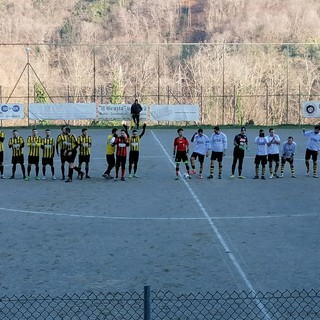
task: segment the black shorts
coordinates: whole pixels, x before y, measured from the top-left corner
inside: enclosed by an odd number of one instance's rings
[[[14,164],[19,164],[23,165],[24,163],[24,155],[19,155],[21,156],[12,156],[12,160],[11,163]]]
[[[265,166],[267,163],[267,155],[256,155],[255,158],[254,162],[257,166],[258,165],[261,163],[262,166]]]
[[[109,166],[114,166],[115,164],[115,158],[114,154],[107,154],[106,156],[106,160]]]
[[[67,155],[65,157],[66,160],[64,161],[67,161],[69,163],[74,163],[76,157],[77,151],[75,150],[76,151],[67,151]],[[68,155],[68,153],[69,153],[71,152],[71,155]]]
[[[191,156],[191,158],[197,159],[197,156],[199,161],[201,163],[205,162],[204,161],[205,155],[200,154],[196,152],[193,152]]]
[[[129,156],[129,163],[137,163],[139,159],[139,151],[130,151]]]
[[[288,158],[282,157],[281,160],[281,164],[283,165],[287,162],[291,165],[292,165],[294,160],[293,161],[293,157]]]
[[[217,160],[218,162],[222,162],[223,156],[223,152],[218,152],[212,151],[211,156],[211,160]]]
[[[0,151],[0,163],[3,163],[4,159],[4,152],[2,151]]]
[[[305,160],[309,160],[311,157],[313,161],[317,161],[318,153],[318,151],[311,150],[307,148],[306,151],[305,156]]]
[[[48,165],[53,166],[53,158],[42,158],[42,165],[44,166]]]
[[[90,161],[90,155],[79,155],[79,163],[89,163]]]
[[[268,162],[274,162],[272,161],[278,162],[280,161],[280,157],[279,154],[268,154]]]
[[[116,161],[116,167],[121,167],[119,166],[124,167],[125,167],[126,162],[126,158],[128,157],[125,156],[117,156]]]
[[[185,163],[188,162],[187,152],[185,151],[178,151],[176,152],[175,161],[176,163],[185,162]]]
[[[39,163],[39,156],[30,156],[29,154],[28,159],[28,164],[31,165],[33,164],[38,165]]]
[[[61,149],[60,154],[60,158],[62,163],[64,163],[66,160],[67,162],[66,157],[64,154],[65,150],[63,149]]]

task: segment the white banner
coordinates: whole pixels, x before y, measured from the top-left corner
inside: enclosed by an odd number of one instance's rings
[[[302,103],[302,113],[303,117],[310,118],[319,118],[320,116],[320,101],[307,101]]]
[[[22,104],[0,104],[1,105],[0,112],[0,119],[23,119],[24,117],[24,105]]]
[[[150,105],[150,120],[153,121],[199,121],[199,105]]]
[[[98,106],[98,119],[105,120],[130,120],[131,118],[131,104],[102,104]],[[147,108],[145,105],[141,105],[143,110],[141,111],[140,116],[140,120],[144,122],[147,118]]]
[[[29,119],[34,120],[75,120],[96,119],[96,103],[63,103],[59,104],[49,103],[31,103],[29,106]]]

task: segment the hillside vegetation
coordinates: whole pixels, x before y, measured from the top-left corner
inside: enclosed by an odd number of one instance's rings
[[[24,47],[31,46],[31,62],[39,77],[32,76],[33,85],[41,80],[52,96],[60,96],[69,90],[74,101],[92,98],[94,84],[112,102],[127,102],[134,95],[147,102],[161,102],[161,98],[170,92],[179,102],[200,103],[194,98],[201,94],[201,105],[204,118],[211,122],[221,122],[221,103],[226,112],[224,122],[234,121],[236,110],[236,122],[242,122],[254,118],[260,121],[257,107],[266,104],[262,98],[245,98],[256,93],[264,95],[266,84],[271,98],[267,101],[271,118],[276,122],[283,122],[289,103],[298,104],[297,100],[288,102],[288,89],[293,95],[302,90],[306,98],[319,93],[320,0],[312,0],[117,0],[26,0],[20,1],[0,0],[0,51],[2,56],[0,71],[2,93],[6,98],[14,86],[26,62]],[[20,82],[14,94],[25,96],[25,88]],[[218,96],[222,94],[226,96],[222,103]],[[204,45],[192,46],[187,43],[200,43]],[[269,43],[262,46],[252,45],[257,43]],[[287,46],[283,43],[294,43],[298,45]],[[287,93],[287,98],[276,98]],[[187,94],[193,97],[187,100]],[[9,44],[23,44],[13,46]]]

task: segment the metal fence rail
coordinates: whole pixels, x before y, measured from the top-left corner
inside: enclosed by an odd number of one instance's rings
[[[20,320],[29,319],[35,320],[60,319],[68,320],[75,319],[109,319],[120,319],[169,320],[234,319],[240,320],[277,319],[297,319],[301,320],[312,319],[320,319],[320,291],[312,290],[290,291],[277,291],[272,293],[232,292],[176,294],[169,291],[165,292],[161,291],[155,292],[151,291],[147,285],[143,292],[125,293],[89,293],[66,295],[60,297],[42,296],[23,296],[1,297],[0,302],[0,319]],[[263,305],[263,309],[258,304]]]

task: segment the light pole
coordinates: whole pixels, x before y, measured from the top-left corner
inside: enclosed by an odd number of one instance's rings
[[[30,52],[31,50],[28,46],[25,50],[27,55],[27,109],[28,115],[27,114],[28,123],[28,127],[29,125],[29,112],[30,94]]]

